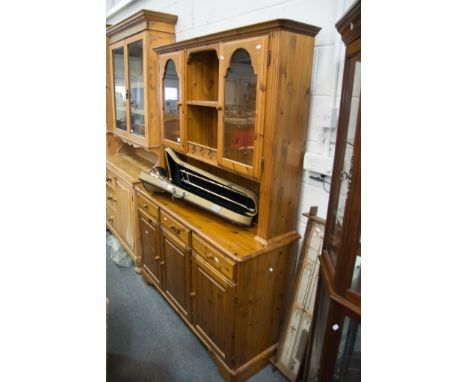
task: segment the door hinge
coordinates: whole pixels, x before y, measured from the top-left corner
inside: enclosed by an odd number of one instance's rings
[[[267,66],[271,65],[270,64],[270,55],[271,57],[270,49],[268,49],[267,52]]]

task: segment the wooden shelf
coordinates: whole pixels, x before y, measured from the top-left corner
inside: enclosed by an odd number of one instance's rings
[[[186,101],[186,104],[192,106],[198,106],[211,107],[215,108],[218,107],[218,102],[216,101],[203,101],[193,100],[191,101]]]

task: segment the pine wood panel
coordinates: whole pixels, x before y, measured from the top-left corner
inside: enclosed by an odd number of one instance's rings
[[[215,351],[224,359],[228,359],[232,350],[232,340],[233,336],[232,327],[232,321],[234,309],[233,292],[233,288],[234,284],[223,278],[216,272],[210,269],[210,266],[206,263],[198,256],[194,255],[192,259],[192,283],[193,309],[194,314],[193,319],[193,324],[198,331],[212,344]]]
[[[282,233],[296,229],[302,171],[302,163],[304,154],[311,90],[311,73],[314,42],[310,37],[285,31],[274,35],[271,58],[271,71],[268,79],[269,89],[267,96],[267,115],[265,124],[271,128],[265,130],[265,150],[264,154],[265,162],[260,195],[258,236],[264,240],[268,240]]]
[[[216,46],[203,51],[195,51],[187,50],[187,57],[186,82],[187,100],[190,101],[218,101],[218,84],[219,62]]]
[[[177,239],[164,231],[163,232],[162,239],[165,263],[164,262],[165,286],[165,291],[168,296],[176,305],[180,313],[187,318],[189,317],[189,299],[188,294],[190,275],[190,264],[189,253],[184,249],[183,244],[181,245],[177,243]]]
[[[159,226],[156,222],[145,216],[140,212],[139,217],[141,237],[142,247],[142,263],[143,265],[151,275],[157,285],[161,286],[161,278],[160,263],[162,260],[160,245]]]

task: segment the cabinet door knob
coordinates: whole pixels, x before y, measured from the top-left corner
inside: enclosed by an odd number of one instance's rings
[[[155,256],[155,260],[158,261],[160,258],[160,256]]]
[[[166,262],[162,261],[160,263],[161,266],[165,265],[165,263]]]
[[[190,291],[190,297],[194,297],[196,294],[196,293],[192,291],[191,293]]]
[[[109,176],[106,177],[106,182],[109,182],[113,179]]]

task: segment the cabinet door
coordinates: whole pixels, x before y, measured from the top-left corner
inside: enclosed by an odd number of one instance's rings
[[[133,244],[132,220],[132,216],[131,212],[132,187],[123,182],[117,178],[115,182],[116,194],[116,200],[117,198],[116,207],[116,212],[115,227],[117,231],[121,238],[125,241],[129,248],[134,249]]]
[[[163,136],[164,144],[180,152],[185,152],[185,130],[182,125],[184,120],[183,116],[184,112],[183,107],[183,96],[184,71],[183,52],[177,52],[161,55],[159,60],[160,64],[159,70],[160,76],[160,90],[162,110],[161,117],[161,125],[163,129]]]
[[[227,360],[230,356],[232,347],[233,328],[232,321],[234,314],[234,284],[225,278],[219,273],[213,270],[196,253],[192,258],[192,286],[193,290],[191,294],[193,297],[193,323],[197,331],[209,342],[221,357]]]
[[[220,96],[221,106],[218,118],[218,162],[223,166],[236,172],[254,177],[259,177],[261,164],[263,128],[268,48],[268,36],[258,37],[221,44],[220,52]]]
[[[114,113],[113,130],[120,135],[127,135],[127,92],[126,73],[127,69],[126,65],[126,45],[119,43],[121,44],[113,44],[111,50],[111,61],[112,101],[113,115]]]
[[[128,87],[129,109],[130,110],[129,121],[130,133],[132,136],[145,137],[146,133],[145,106],[145,97],[144,74],[145,70],[144,51],[144,37],[139,37],[134,41],[131,39],[127,39],[127,54],[128,76]]]
[[[159,231],[159,224],[151,219],[139,214],[139,218],[142,248],[142,261],[143,265],[151,274],[155,282],[161,287],[161,278],[160,263],[162,260]]]
[[[170,234],[164,231],[163,232],[163,244],[165,264],[165,289],[168,296],[182,314],[188,319],[190,310],[189,309],[188,287],[190,282],[190,265],[189,252],[181,242]]]

